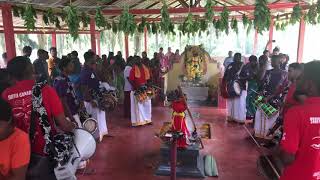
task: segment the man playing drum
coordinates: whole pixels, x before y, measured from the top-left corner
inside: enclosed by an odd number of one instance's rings
[[[245,86],[246,88],[246,83],[243,84],[243,81],[239,81],[239,75],[241,72],[243,65],[241,61],[242,58],[240,53],[236,53],[234,56],[234,62],[227,66],[223,79],[227,86],[227,91],[228,95],[227,102],[227,110],[228,121],[233,121],[241,123],[244,123],[246,119],[246,100],[247,92]],[[234,89],[234,83],[236,82],[241,86],[237,87],[240,89]],[[241,93],[238,95],[231,95],[236,93],[233,92],[235,91],[239,91]]]
[[[273,107],[279,110],[280,107],[283,101],[284,97],[285,94],[283,89],[287,86],[288,82],[288,77],[286,72],[280,69],[280,61],[281,57],[277,55],[273,55],[271,59],[273,69],[267,71],[262,82],[262,89],[261,94],[264,98],[264,103],[268,103]],[[264,139],[269,139],[272,137],[268,137],[267,134],[269,130],[275,122],[279,116],[279,112],[271,116],[267,116],[265,112],[263,112],[263,110],[258,108],[256,112],[255,119],[254,128],[256,137]]]
[[[61,72],[60,76],[56,77],[54,81],[53,85],[57,92],[62,102],[66,116],[73,122],[77,123],[78,127],[82,127],[78,113],[79,111],[80,103],[76,98],[76,96],[73,85],[68,77],[73,72],[74,68],[74,66],[70,58],[63,56],[59,64],[59,68]]]
[[[318,74],[320,67],[320,61],[314,61],[306,64],[305,63],[303,77],[297,82],[297,91],[301,92],[307,96],[303,104],[290,108],[286,113],[284,119],[284,132],[280,148],[280,157],[284,164],[285,168],[280,180],[313,180],[320,179],[320,110],[320,78]]]
[[[135,92],[141,87],[146,85],[148,80],[150,80],[150,74],[149,70],[146,66],[142,64],[141,59],[141,58],[136,56],[134,62],[135,63],[130,71],[129,80],[133,87],[134,91],[131,91],[130,97],[131,99],[131,118],[132,126],[139,126],[148,124],[152,123],[151,120],[151,100],[149,97],[141,103],[135,96]]]
[[[75,127],[74,123],[66,120],[63,108],[60,100],[55,90],[48,85],[44,85],[39,94],[40,97],[34,98],[33,92],[33,88],[35,88],[35,81],[33,75],[33,68],[31,63],[27,57],[18,56],[8,62],[8,71],[13,79],[16,81],[15,85],[8,88],[2,93],[2,97],[12,106],[13,119],[16,127],[27,133],[30,133],[31,137],[31,150],[32,154],[29,169],[33,170],[27,174],[27,178],[34,180],[51,180],[55,179],[54,166],[52,163],[53,158],[47,145],[47,140],[48,135],[57,135],[57,130],[56,125],[62,130],[66,132],[72,132]],[[37,116],[32,119],[31,113],[33,108],[33,104],[39,105],[38,103],[40,98],[43,102],[40,106],[44,106],[43,116]],[[44,122],[47,131],[45,131],[40,120]],[[44,115],[48,118],[44,120]]]
[[[82,92],[84,99],[84,104],[86,109],[88,113],[92,115],[92,117],[98,121],[98,127],[100,135],[100,141],[102,141],[103,136],[108,134],[108,132],[106,120],[106,112],[100,108],[98,102],[99,104],[98,99],[94,99],[97,98],[92,94],[99,94],[100,88],[99,90],[100,82],[95,72],[97,64],[96,60],[96,56],[94,52],[90,51],[89,51],[84,54],[85,63],[80,75]]]

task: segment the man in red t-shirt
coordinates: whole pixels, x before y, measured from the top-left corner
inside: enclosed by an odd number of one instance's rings
[[[284,134],[281,143],[281,159],[283,160],[285,167],[284,171],[280,179],[283,180],[316,180],[320,179],[320,106],[320,77],[318,74],[320,67],[320,61],[313,61],[305,65],[303,77],[299,81],[297,85],[297,90],[306,94],[307,98],[304,102],[304,104],[293,107],[288,110],[285,116],[284,123]]]
[[[24,57],[20,56],[13,59],[9,62],[7,68],[9,73],[14,80],[15,81],[15,85],[6,89],[2,94],[3,99],[7,101],[12,107],[13,119],[16,127],[29,134],[30,129],[30,125],[32,106],[32,89],[35,84],[35,79],[34,81],[33,74],[34,74],[32,65],[28,59]],[[51,135],[55,135],[57,132],[56,125],[62,130],[67,132],[71,132],[76,126],[65,118],[63,107],[55,90],[47,85],[42,88],[42,92],[43,104],[46,110],[48,116],[48,120],[51,127]],[[41,128],[38,117],[35,122],[35,129],[34,138],[31,144],[32,153],[42,157],[46,157],[48,155],[44,152],[45,144],[44,135]],[[42,177],[39,177],[39,179],[46,179],[47,175]],[[37,180],[34,177],[33,180]],[[33,162],[31,158],[31,163]],[[53,174],[53,167],[52,172]]]

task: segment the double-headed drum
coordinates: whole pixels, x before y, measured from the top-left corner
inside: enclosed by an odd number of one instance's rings
[[[92,157],[95,152],[96,148],[96,142],[94,138],[91,133],[83,129],[78,128],[74,130],[74,147],[72,151],[72,154],[67,164],[62,165],[58,165],[54,170],[57,180],[75,180],[77,179],[75,175],[77,169],[81,161],[85,161]]]
[[[241,95],[241,89],[240,82],[237,80],[235,80],[227,84],[227,89],[228,97],[231,98],[237,97]]]
[[[98,124],[96,120],[92,118],[90,118],[86,119],[83,123],[83,129],[87,130],[88,132],[92,134],[95,139],[95,140],[99,140],[100,136],[99,137]]]

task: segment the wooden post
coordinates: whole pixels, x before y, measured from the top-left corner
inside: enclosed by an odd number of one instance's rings
[[[126,60],[129,56],[129,41],[128,43],[129,39],[128,41],[128,36],[129,35],[125,34],[125,40],[124,38],[125,42],[125,50]]]
[[[51,35],[52,37],[52,41],[51,46],[53,47],[57,47],[56,34],[54,31]]]
[[[267,48],[269,51],[270,52],[272,52],[272,47],[273,49],[272,44],[273,36],[274,22],[274,21],[271,17],[271,20],[269,30],[269,41],[271,41],[271,44],[270,42]]]
[[[303,61],[303,56],[304,44],[305,30],[305,26],[306,26],[305,22],[303,18],[302,17],[300,21],[299,32],[298,42],[297,57],[297,61],[298,63],[302,63]]]
[[[97,38],[97,53],[101,58],[101,33],[99,32],[96,34]]]
[[[95,24],[95,19],[93,18],[91,18],[90,23],[90,27],[91,43],[91,50],[96,53],[96,39]]]
[[[255,31],[254,39],[253,50],[253,51],[254,56],[257,52],[257,48],[258,38],[258,33],[256,29]]]
[[[3,4],[1,9],[2,11],[2,17],[5,41],[5,45],[7,54],[7,58],[10,60],[16,56],[15,40],[14,33],[13,23],[12,14],[12,9],[11,5],[6,3],[7,4]]]
[[[147,35],[148,31],[147,33],[147,28],[144,28],[144,51],[147,52]]]

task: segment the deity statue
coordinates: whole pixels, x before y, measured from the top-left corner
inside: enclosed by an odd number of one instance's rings
[[[207,62],[209,61],[210,57],[208,53],[203,49],[201,45],[199,46],[188,46],[190,45],[186,46],[185,50],[181,57],[181,60],[184,61],[185,74],[185,78],[187,81],[194,82],[200,82],[204,74],[205,75],[207,71]]]

